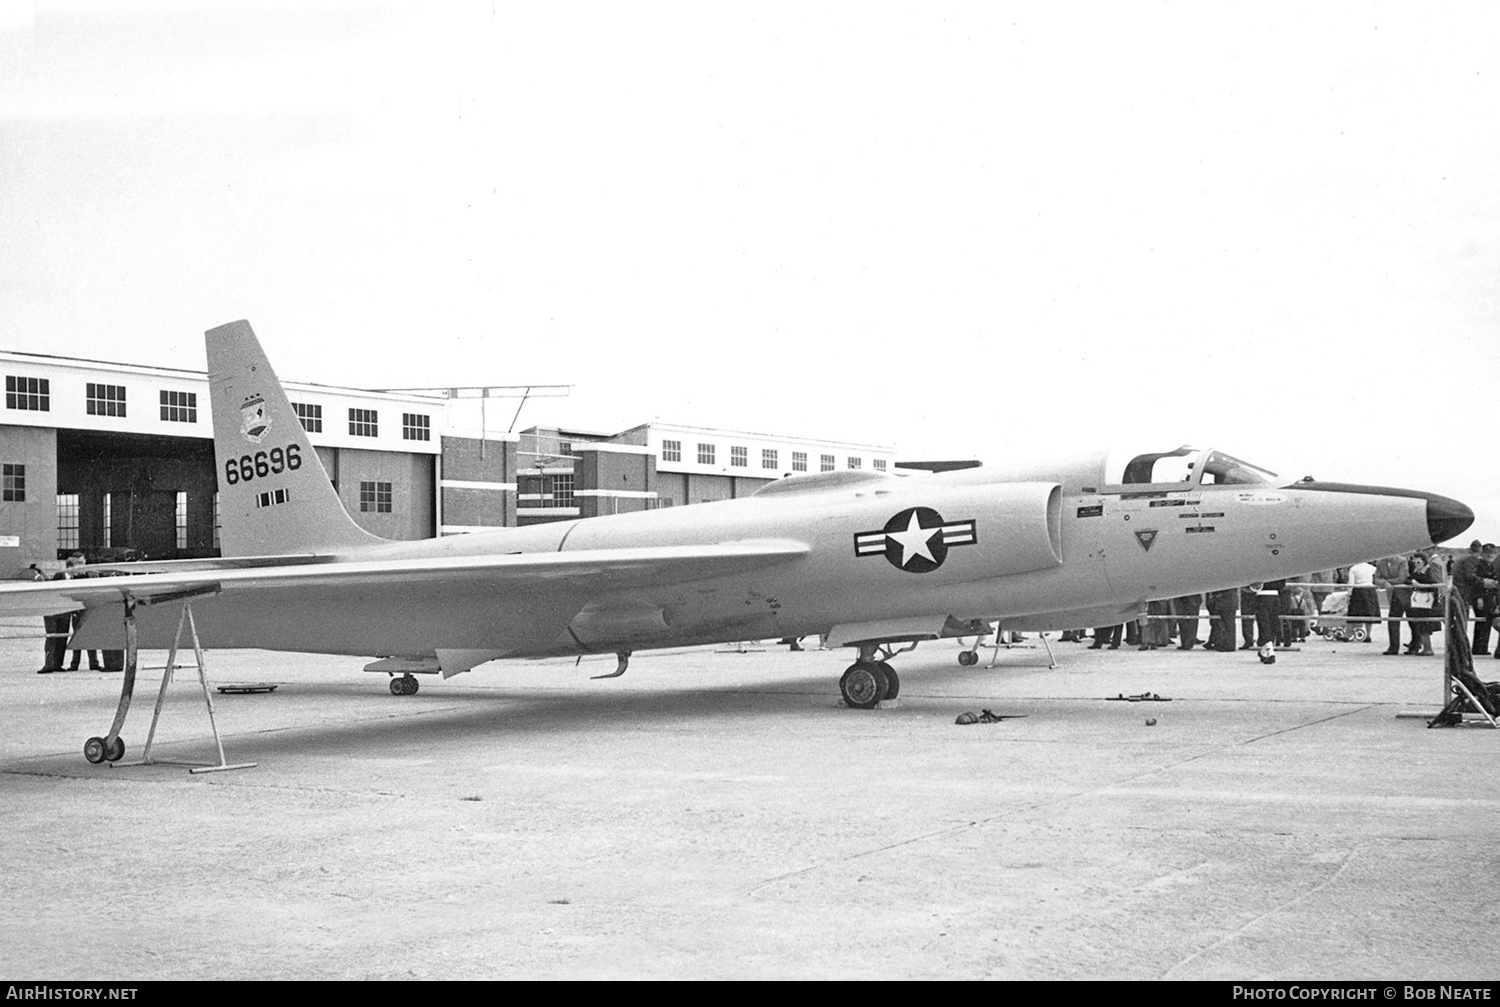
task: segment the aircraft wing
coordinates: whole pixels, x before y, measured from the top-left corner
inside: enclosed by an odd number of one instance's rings
[[[84,576],[94,577],[103,574],[119,574],[140,575],[150,573],[181,573],[231,569],[302,565],[337,561],[339,556],[330,554],[297,553],[276,555],[153,560],[135,560],[111,563],[89,563]]]
[[[397,560],[340,561],[245,567],[238,565],[124,576],[82,577],[64,581],[0,584],[0,615],[41,616],[118,603],[130,598],[146,604],[204,593],[235,594],[303,589],[351,589],[393,587],[416,590],[424,586],[462,587],[478,594],[488,590],[518,592],[585,586],[597,594],[649,584],[680,583],[746,571],[796,559],[810,551],[806,543],[787,540],[760,540],[703,545],[524,553]]]

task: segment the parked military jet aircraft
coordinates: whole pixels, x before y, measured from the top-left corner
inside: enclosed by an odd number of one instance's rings
[[[621,673],[633,650],[816,634],[858,651],[839,686],[850,707],[871,707],[900,690],[890,659],[896,644],[974,632],[974,620],[1001,618],[1007,628],[1044,630],[1117,623],[1142,612],[1147,601],[1279,578],[1432,545],[1460,534],[1473,520],[1471,509],[1452,499],[1416,491],[1312,481],[1291,482],[1217,451],[1184,448],[1116,457],[1103,453],[1043,464],[956,468],[905,475],[852,471],[786,477],[745,499],[417,541],[387,542],[360,529],[345,511],[248,322],[238,321],[208,331],[207,348],[221,504],[223,560],[187,561],[137,576],[0,586],[0,613],[84,610],[72,647],[118,648],[122,611],[144,647],[168,646],[179,616],[168,602],[191,597],[203,645],[380,657],[372,669],[440,671],[446,677],[498,658],[599,652],[619,654]],[[95,757],[118,759],[120,715]],[[403,674],[392,691],[415,692],[415,679]]]

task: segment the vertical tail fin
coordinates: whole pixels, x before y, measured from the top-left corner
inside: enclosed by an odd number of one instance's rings
[[[333,552],[384,541],[360,528],[347,513],[248,322],[241,319],[206,331],[206,341],[220,505],[220,541],[224,556],[246,556]]]

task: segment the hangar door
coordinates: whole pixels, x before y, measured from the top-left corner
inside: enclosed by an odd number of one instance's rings
[[[120,559],[127,550],[152,559],[193,558],[219,555],[214,546],[214,506],[217,486],[211,439],[73,430],[59,430],[57,437],[59,511],[65,497],[76,510],[76,546],[93,560]],[[59,551],[66,555],[67,549],[60,540]]]
[[[110,525],[109,543],[112,547],[130,549],[143,556],[156,558],[173,557],[177,554],[177,491],[151,488],[110,491],[107,509]]]

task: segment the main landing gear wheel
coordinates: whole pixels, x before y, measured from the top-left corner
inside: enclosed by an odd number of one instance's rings
[[[125,750],[123,740],[117,737],[111,745],[104,738],[96,737],[91,737],[86,742],[83,750],[85,758],[90,764],[100,764],[106,762],[118,762],[123,758]]]
[[[968,667],[977,664],[978,656],[975,651],[963,650],[958,655],[958,662],[961,666]]]
[[[390,683],[390,690],[393,695],[415,695],[419,688],[419,681],[410,674],[405,674],[399,677],[392,677]]]
[[[887,697],[891,679],[886,670],[890,667],[882,662],[857,661],[846,670],[840,681],[840,689],[844,701],[848,706],[858,709],[871,709]]]

